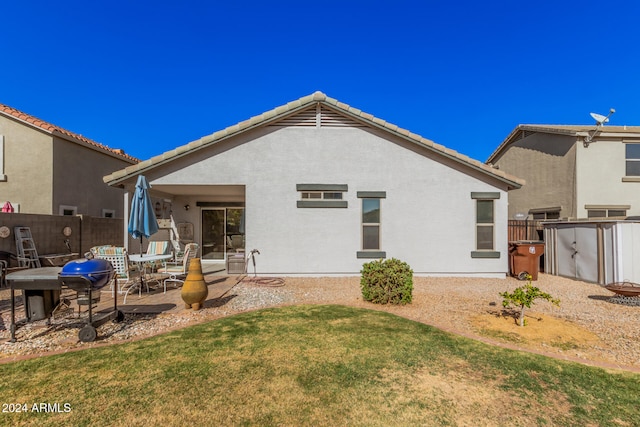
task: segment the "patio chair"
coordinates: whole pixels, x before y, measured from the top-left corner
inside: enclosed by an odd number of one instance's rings
[[[148,255],[161,255],[170,254],[170,241],[150,241],[146,253]],[[162,264],[162,262],[154,261],[156,262],[151,262],[147,263],[146,267],[153,271],[158,269]]]
[[[169,252],[169,241],[150,241],[146,253],[149,255],[159,255],[168,254]]]
[[[244,247],[245,245],[244,239],[244,235],[236,234],[237,235],[232,235],[231,238],[233,248],[237,253],[246,251]]]
[[[142,276],[140,270],[134,266],[130,266],[127,251],[125,247],[105,246],[96,247],[96,252],[94,258],[107,260],[111,263],[115,271],[114,278],[111,285],[113,297],[117,290],[119,294],[125,293],[123,303],[126,303],[126,297],[131,290],[138,285],[141,285]]]
[[[182,260],[180,263],[174,262],[166,262],[163,267],[157,270],[158,272],[170,275],[163,281],[164,293],[166,293],[167,282],[172,282],[176,288],[178,283],[184,283],[183,277],[187,276],[190,261],[197,256],[197,253],[199,248],[197,243],[188,243],[185,247],[184,255]]]
[[[97,246],[91,247],[88,253],[85,253],[85,257],[89,258],[90,257],[95,257],[99,252],[104,251],[104,247],[105,248],[115,247],[112,245],[101,245]]]

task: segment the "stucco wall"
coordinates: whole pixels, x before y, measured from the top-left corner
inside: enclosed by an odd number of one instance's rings
[[[122,198],[123,190],[103,184],[103,176],[130,165],[131,163],[46,133],[17,121],[0,116],[0,133],[4,141],[4,173],[6,180],[0,182],[0,205],[7,201],[19,204],[21,213],[59,215],[61,205],[76,206],[78,214],[90,215],[100,217],[103,209],[115,210],[115,216],[122,218],[123,211]]]
[[[381,250],[386,251],[387,258],[395,257],[410,263],[416,274],[451,275],[487,275],[503,277],[507,271],[507,192],[496,187],[497,181],[489,182],[456,170],[455,166],[442,164],[440,155],[430,159],[428,152],[416,152],[413,145],[398,140],[390,142],[374,132],[352,128],[315,128],[287,127],[243,133],[242,139],[218,144],[210,151],[176,161],[162,175],[159,168],[149,177],[153,185],[244,185],[246,193],[246,248],[259,248],[258,274],[358,274],[365,259],[356,258],[356,253],[361,250],[361,201],[357,197],[357,191],[386,191],[386,196],[381,205]],[[475,248],[475,203],[470,192],[500,192],[500,198],[496,200],[496,221],[495,234],[496,250],[502,252],[499,259],[479,259],[470,257]],[[298,208],[296,202],[300,199],[295,184],[347,184],[349,190],[343,195],[349,208]],[[192,209],[198,197],[179,199],[191,202]],[[188,213],[197,225],[197,213],[192,210]]]
[[[60,205],[77,206],[79,214],[101,217],[103,209],[115,210],[115,217],[123,218],[122,189],[109,186],[103,182],[103,176],[124,168],[130,165],[130,163],[69,141],[56,137],[53,141],[54,149],[53,161],[56,166],[54,174],[53,197],[51,208],[53,214],[58,214]]]
[[[587,217],[587,211],[584,205],[629,205],[631,208],[626,215],[640,215],[640,182],[623,182],[622,180],[625,175],[625,144],[620,141],[609,141],[596,138],[597,142],[591,143],[586,149],[581,143],[577,148],[578,167],[577,172],[577,211],[578,217]]]
[[[498,166],[500,170],[524,179],[526,183],[521,189],[509,191],[509,217],[513,219],[516,212],[528,213],[530,209],[539,209],[553,207],[561,207],[560,217],[574,217],[576,210],[574,199],[576,190],[574,175],[576,166],[576,146],[574,137],[536,133],[513,143],[494,164]]]
[[[7,181],[0,181],[0,203],[7,201],[20,204],[20,208],[22,213],[51,214],[52,192],[52,150],[51,137],[45,133],[0,116],[0,135],[4,135],[4,172]]]

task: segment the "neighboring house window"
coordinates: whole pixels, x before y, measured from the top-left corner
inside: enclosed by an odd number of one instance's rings
[[[640,176],[640,144],[628,143],[625,146],[626,153],[625,157],[626,161],[626,169],[625,176]]]
[[[539,213],[534,213],[532,214],[533,220],[542,220],[559,219],[559,212],[537,212]]]
[[[533,209],[528,212],[532,215],[533,220],[551,220],[560,219],[560,208],[555,208],[551,209]]]
[[[475,199],[476,219],[475,231],[476,243],[475,251],[471,253],[472,258],[500,258],[500,253],[495,250],[495,199],[500,199],[500,193],[494,192],[471,192],[472,199]]]
[[[622,217],[626,217],[628,212],[624,209],[620,209],[616,208],[612,209],[608,209],[602,208],[604,209],[588,209],[587,214],[588,218],[603,218]]]
[[[60,205],[59,210],[59,215],[70,216],[75,216],[77,213],[77,206]]]
[[[297,184],[296,189],[299,193],[299,199],[297,202],[297,208],[348,208],[348,202],[343,199],[343,194],[349,190],[347,184]]]
[[[7,177],[4,172],[4,136],[0,134],[0,181],[6,181]]]
[[[361,205],[362,209],[361,216],[361,246],[362,250],[357,253],[357,258],[386,258],[386,252],[382,251],[381,238],[381,199],[386,198],[386,192],[382,191],[372,192],[364,191],[357,193],[357,197],[361,200]]]
[[[102,212],[102,217],[105,218],[114,218],[115,216],[115,210],[111,209],[103,209]]]
[[[20,213],[20,204],[9,201],[9,202],[13,208],[13,213]],[[3,203],[1,202],[0,202],[1,205]]]

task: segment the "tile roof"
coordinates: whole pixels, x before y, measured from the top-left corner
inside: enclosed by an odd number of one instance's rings
[[[123,159],[131,163],[137,163],[141,160],[127,154],[122,149],[113,149],[83,136],[64,129],[25,113],[16,109],[0,103],[0,114],[5,115],[29,124],[35,127],[43,130],[53,135],[59,135],[77,140],[85,144],[98,151],[105,151],[112,155]]]
[[[104,177],[104,181],[110,185],[117,185],[126,180],[155,167],[159,166],[179,157],[250,129],[272,123],[317,103],[323,104],[373,127],[380,128],[388,132],[417,144],[456,162],[486,174],[507,184],[509,188],[519,188],[524,184],[524,180],[511,175],[445,147],[411,132],[327,96],[320,91],[293,101],[204,137],[152,158],[126,168]]]
[[[488,164],[492,162],[513,142],[520,139],[519,134],[522,132],[532,132],[556,134],[562,134],[576,137],[585,136],[596,129],[596,125],[561,125],[521,124],[516,127],[505,139],[488,158],[486,162]],[[614,126],[604,125],[598,129],[597,135],[608,137],[629,137],[640,138],[640,126]]]

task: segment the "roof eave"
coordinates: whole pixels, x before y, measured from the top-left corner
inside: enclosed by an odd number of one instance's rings
[[[485,163],[489,164],[493,163],[496,158],[504,153],[515,137],[519,132],[524,131],[571,136],[578,138],[586,137],[592,133],[594,129],[588,129],[588,126],[584,126],[584,129],[575,129],[555,127],[552,125],[542,125],[520,124],[510,133],[489,157]],[[640,139],[640,133],[632,131],[622,132],[613,130],[609,131],[607,127],[602,127],[597,131],[597,136],[601,138],[621,138],[624,140],[635,140]],[[583,126],[574,126],[578,128]]]
[[[77,144],[117,159],[125,161],[134,165],[138,163],[139,161],[131,156],[125,154],[121,154],[111,150],[113,149],[104,148],[100,146],[95,145],[83,140],[75,137],[64,132],[62,132],[57,129],[54,129],[48,133],[52,134],[51,135]]]
[[[487,175],[504,183],[510,189],[517,189],[523,185],[524,181],[454,151],[425,138],[343,103],[320,92],[317,92],[286,104],[212,134],[191,142],[176,149],[116,172],[103,178],[104,182],[112,186],[120,185],[134,176],[214,144],[251,129],[266,126],[287,116],[293,115],[312,104],[318,103],[337,110],[357,120],[406,140],[462,165]]]
[[[1,104],[0,105],[12,111],[10,112],[0,110],[0,115],[12,120],[19,122],[26,126],[37,131],[45,133],[49,135],[59,137],[66,140],[83,146],[121,160],[134,164],[140,160],[126,154],[120,154],[106,146],[90,139],[66,130],[57,126],[11,107]]]
[[[110,186],[122,186],[122,183],[134,176],[144,173],[149,170],[160,166],[215,144],[219,143],[237,135],[260,127],[267,126],[271,123],[279,120],[286,116],[295,114],[300,110],[308,107],[309,103],[305,103],[289,109],[278,112],[279,107],[249,119],[193,141],[145,161],[103,177],[103,181]]]
[[[543,133],[561,134],[571,136],[578,136],[579,132],[567,129],[551,129],[547,127],[535,125],[525,125],[521,124],[515,127],[511,132],[498,146],[485,162],[486,164],[490,164],[494,162],[496,158],[503,154],[519,133],[523,131],[527,131]]]
[[[374,120],[363,119],[362,114],[367,115],[359,110],[350,108],[349,110],[342,110],[342,112],[348,114],[353,118],[362,121],[366,121],[369,125],[393,134],[398,137],[433,152],[457,163],[493,177],[506,184],[509,189],[516,189],[521,188],[526,182],[520,178],[512,177],[505,173],[496,169],[490,171],[486,170],[489,166],[436,143],[435,142],[385,121],[373,118]],[[354,115],[354,111],[359,112]]]

